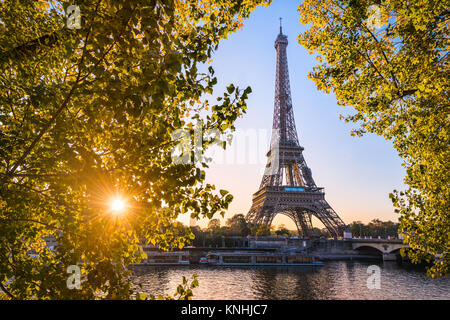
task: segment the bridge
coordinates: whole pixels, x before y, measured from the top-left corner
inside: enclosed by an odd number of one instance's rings
[[[243,251],[247,252],[258,251],[265,251],[270,252],[279,250],[296,249],[306,250],[310,254],[316,255],[326,260],[381,258],[385,261],[393,260],[397,260],[401,248],[408,248],[408,245],[402,243],[401,239],[360,239],[356,238],[334,239],[304,239],[296,237],[291,238],[285,237],[245,237],[233,236],[226,239],[223,237],[221,242],[214,246],[188,246],[183,248],[183,251],[189,251],[191,258],[197,260],[206,252],[218,250],[223,251]],[[146,245],[143,250],[150,251],[157,251],[159,250],[156,246]]]
[[[283,248],[294,248],[292,247],[303,248],[312,254],[316,254],[326,259],[344,259],[349,258],[353,259],[364,258],[381,258],[386,261],[399,259],[400,249],[409,247],[400,239],[365,239],[355,238],[333,239],[294,239],[278,237],[260,237],[257,239],[250,239],[248,247],[261,248],[259,249],[272,247]]]
[[[352,243],[352,250],[362,250],[368,248],[378,250],[382,254],[383,260],[396,260],[396,254],[398,254],[399,250],[403,248],[409,248],[408,244],[404,244],[402,240],[398,239],[389,239],[391,240],[383,239],[352,239],[348,239],[344,240]]]

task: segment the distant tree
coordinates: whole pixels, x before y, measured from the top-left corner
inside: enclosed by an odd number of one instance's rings
[[[216,219],[211,219],[208,224],[207,230],[212,234],[215,234],[219,232],[221,227],[221,224],[219,219],[215,218]]]
[[[383,229],[382,225],[383,225],[381,221],[378,219],[374,219],[368,223],[367,228],[368,226],[370,236],[375,237],[380,236],[384,236],[383,232],[380,231]]]
[[[410,187],[405,191],[399,192],[395,190],[390,196],[400,217],[400,232],[411,248],[408,252],[413,262],[426,261],[434,263],[428,272],[431,276],[448,274],[450,266],[450,171],[449,70],[450,56],[448,51],[449,37],[449,2],[440,0],[405,1],[401,0],[358,1],[338,0],[303,0],[298,8],[301,23],[308,25],[308,29],[297,37],[299,41],[311,54],[316,54],[319,63],[309,75],[315,82],[318,88],[328,93],[333,91],[339,105],[354,107],[345,117],[345,121],[357,123],[359,127],[352,131],[352,135],[360,136],[366,132],[375,133],[391,140],[406,168],[405,183]]]
[[[194,234],[194,239],[190,241],[192,245],[200,247],[200,246],[204,246],[206,239],[206,235],[204,231],[198,226],[192,226],[194,227],[190,227],[193,234]]]
[[[364,224],[360,221],[355,221],[350,224],[350,230],[353,236],[358,237],[362,236],[363,235],[362,231],[363,227]]]
[[[384,226],[383,226],[385,230],[385,236],[398,237],[399,231],[399,223],[395,223],[391,221],[386,221],[388,222],[384,222]]]
[[[378,219],[374,219],[367,224],[365,224],[360,221],[355,221],[350,224],[350,230],[353,236],[359,237],[360,236],[371,236],[375,238],[379,236],[383,238],[387,238],[389,236],[393,237],[397,237],[398,233],[398,224],[391,221],[383,222]]]
[[[381,236],[379,237],[386,238],[389,236],[393,237],[397,237],[398,233],[398,224],[391,221],[384,222],[379,220],[380,219],[375,219],[368,223],[368,225],[369,231],[371,236],[376,237]]]
[[[270,226],[263,225],[259,225],[257,228],[256,235],[259,236],[270,236],[272,232],[272,231]]]
[[[330,233],[326,230],[325,234],[323,230],[324,229],[316,228],[318,227],[313,227],[312,232],[315,235],[320,237],[321,236],[328,236],[329,234]]]
[[[255,236],[257,232],[259,226],[258,225],[251,222],[248,222],[247,225],[250,230],[250,234],[251,236]]]
[[[244,215],[242,214],[237,214],[232,217],[228,219],[227,218],[226,224],[230,229],[230,231],[231,235],[242,236],[246,236],[250,234],[250,229],[247,224],[247,222]]]
[[[235,235],[230,227],[226,226],[221,226],[218,233],[219,234],[222,236],[231,236]]]
[[[285,236],[289,237],[290,235],[290,231],[286,228],[284,224],[280,224],[282,225],[279,225],[277,230],[275,232],[276,235],[279,236]]]

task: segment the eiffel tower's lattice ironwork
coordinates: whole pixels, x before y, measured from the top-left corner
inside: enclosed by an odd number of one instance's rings
[[[277,214],[285,214],[295,222],[300,236],[309,237],[312,232],[312,216],[317,217],[329,231],[331,235],[336,237],[341,236],[345,228],[345,224],[327,202],[323,188],[317,187],[312,176],[311,170],[307,165],[302,153],[304,148],[300,146],[296,130],[291,98],[286,49],[288,43],[287,36],[282,33],[282,28],[280,24],[280,33],[275,40],[275,48],[277,52],[274,112],[273,127],[270,149],[267,154],[268,160],[259,190],[253,196],[253,203],[246,217],[247,221],[259,224],[270,225]]]

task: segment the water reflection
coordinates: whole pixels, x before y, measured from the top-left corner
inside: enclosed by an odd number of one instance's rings
[[[309,299],[450,299],[450,278],[433,279],[428,277],[423,271],[407,270],[396,265],[395,263],[339,261],[337,262],[327,262],[322,268],[284,267],[252,267],[254,268],[188,266],[172,267],[134,267],[134,282],[142,284],[142,291],[154,294],[173,294],[176,290],[176,286],[181,283],[181,276],[190,278],[192,274],[198,273],[200,286],[194,290],[194,299],[222,300],[243,299],[292,299],[296,300]],[[377,264],[381,269],[381,289],[368,289],[366,284],[368,279],[367,266]]]

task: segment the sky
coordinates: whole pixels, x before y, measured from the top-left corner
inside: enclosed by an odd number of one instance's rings
[[[279,17],[282,17],[283,33],[288,36],[289,44],[287,50],[292,99],[296,126],[300,143],[304,148],[303,154],[317,185],[325,188],[325,198],[346,224],[359,220],[366,223],[374,219],[397,221],[398,217],[388,196],[394,189],[401,190],[406,188],[403,182],[405,171],[401,164],[401,160],[390,142],[379,136],[367,134],[361,138],[353,137],[349,134],[355,124],[343,122],[338,116],[352,111],[351,107],[338,106],[334,96],[319,91],[312,80],[308,79],[307,75],[318,62],[296,40],[298,34],[306,30],[306,26],[300,24],[297,9],[299,1],[289,0],[274,0],[271,6],[258,8],[244,23],[244,27],[221,42],[218,49],[214,54],[212,63],[218,82],[214,93],[220,96],[230,82],[241,88],[250,86],[252,91],[247,102],[248,108],[247,113],[234,124],[238,131],[237,137],[229,148],[223,154],[216,150],[213,154],[213,162],[206,172],[207,181],[216,185],[217,189],[226,189],[235,197],[223,220],[239,213],[246,214],[251,206],[252,194],[258,190],[262,177],[262,171],[266,163],[265,155],[268,150],[273,118],[276,52],[274,48],[274,42],[279,30]],[[284,215],[277,215],[273,221],[275,225],[283,224],[292,230],[296,229],[294,223]],[[205,219],[196,223],[202,227],[206,227],[209,220]],[[319,227],[323,226],[318,221],[313,219],[313,224]],[[180,221],[189,222],[188,217],[182,217]]]

